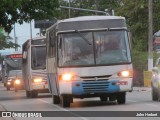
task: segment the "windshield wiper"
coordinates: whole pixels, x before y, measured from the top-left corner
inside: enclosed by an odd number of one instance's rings
[[[90,45],[91,45],[90,41],[85,38],[78,30],[75,30],[75,33],[76,31],[79,35],[81,37]]]

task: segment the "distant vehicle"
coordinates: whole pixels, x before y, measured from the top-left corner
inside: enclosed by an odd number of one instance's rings
[[[152,86],[152,99],[153,101],[157,101],[160,100],[160,83],[159,85],[160,81],[160,78],[159,80],[160,74],[160,56],[156,61],[155,67],[153,68],[152,73],[151,88]]]
[[[133,74],[131,57],[130,48],[130,38],[129,33],[127,29],[126,22],[124,17],[112,16],[86,16],[80,17],[67,19],[59,21],[48,29],[47,32],[47,72],[50,90],[52,94],[53,98],[53,103],[57,104],[61,103],[63,107],[69,107],[71,102],[73,102],[73,98],[78,98],[99,97],[101,101],[112,101],[117,100],[118,104],[125,104],[126,98],[126,92],[132,91],[132,80]]]
[[[22,70],[13,70],[9,71],[9,73],[8,78],[6,86],[7,90],[11,90],[9,89],[14,88],[14,89],[16,93],[19,89],[23,89],[24,87],[24,82],[22,76]]]
[[[160,52],[160,37],[154,37],[153,43],[153,47],[156,52]]]
[[[26,41],[23,45],[23,62],[22,60],[23,68],[23,76],[25,87],[26,92],[26,96],[29,97],[33,98],[38,96],[38,93],[47,93],[49,92],[48,87],[47,77],[46,70],[46,41],[45,37],[39,37],[31,39],[30,39]]]
[[[14,52],[8,55],[4,56],[4,58],[2,62],[2,81],[4,84],[5,87],[7,82],[9,76],[8,76],[10,71],[13,70],[22,70],[22,52],[20,51],[16,51],[18,52]]]

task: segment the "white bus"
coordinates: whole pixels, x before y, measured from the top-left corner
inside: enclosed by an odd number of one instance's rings
[[[47,50],[47,72],[50,90],[52,94],[53,98],[53,103],[56,104],[62,103],[62,107],[69,107],[71,102],[73,102],[73,98],[78,98],[99,97],[101,101],[113,101],[117,100],[118,104],[125,104],[126,98],[126,92],[132,91],[132,82],[133,74],[131,57],[130,48],[130,40],[129,33],[126,26],[126,22],[124,17],[114,16],[86,16],[80,17],[67,19],[59,21],[47,30],[47,44],[46,42]]]
[[[23,45],[22,52],[23,56],[22,65],[23,69],[22,67],[24,83],[25,84],[26,96],[29,97],[33,98],[38,96],[38,93],[45,93],[49,92],[48,87],[47,77],[46,70],[46,38],[44,37],[38,37],[36,38],[30,39],[26,41]]]
[[[10,70],[11,71],[22,70],[22,51],[18,51],[14,52],[10,53],[12,54],[5,55],[2,63],[2,82],[4,82],[4,86],[6,86],[8,79]],[[17,76],[15,75],[17,74],[13,75],[13,76]]]

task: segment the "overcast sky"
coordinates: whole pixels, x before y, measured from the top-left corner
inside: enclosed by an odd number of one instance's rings
[[[17,24],[15,24],[15,27],[16,35],[18,39],[18,43],[21,47],[22,45],[26,40],[30,38],[30,24],[29,23],[25,23],[21,25]],[[35,34],[39,33],[39,29],[35,29],[34,26],[34,21],[32,21],[32,37],[36,37],[37,35]],[[3,54],[13,52],[16,50],[12,49],[8,49],[4,50],[0,50],[0,51],[2,54],[5,53]],[[12,30],[10,34],[10,35],[13,39],[13,43],[14,41],[14,30]],[[19,48],[17,49],[20,51],[23,49]]]

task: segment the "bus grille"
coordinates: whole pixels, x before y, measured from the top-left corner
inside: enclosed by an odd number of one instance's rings
[[[86,81],[82,83],[83,89],[85,93],[93,93],[106,92],[108,87],[109,87],[109,82],[106,80],[101,80],[95,81],[97,80],[93,81],[94,80],[90,81]]]

